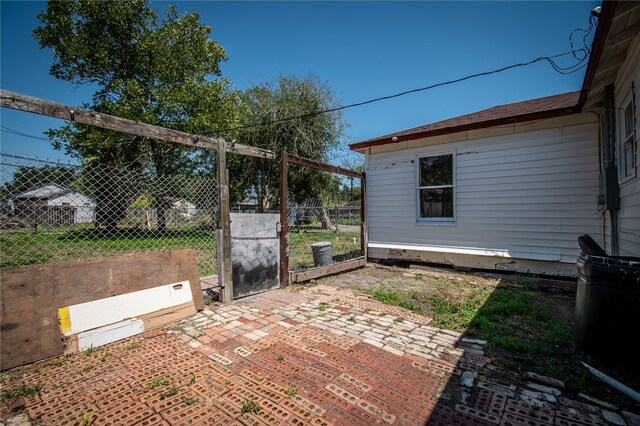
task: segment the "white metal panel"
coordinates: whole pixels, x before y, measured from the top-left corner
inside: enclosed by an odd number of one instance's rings
[[[67,334],[73,334],[115,323],[127,319],[185,303],[193,300],[189,281],[180,282],[124,294],[75,305],[69,306],[69,314],[71,322],[71,330]]]
[[[601,214],[598,210],[599,170],[598,124],[594,123],[525,132],[493,137],[367,155],[367,208],[370,247],[381,253],[394,248],[566,262],[574,262],[579,250],[576,238],[584,233],[590,233],[597,241],[601,240]],[[415,157],[445,151],[456,150],[456,224],[439,224],[417,223],[416,208]]]

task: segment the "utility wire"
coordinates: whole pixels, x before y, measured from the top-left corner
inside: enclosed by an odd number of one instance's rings
[[[575,72],[585,66],[582,63],[584,59],[579,63],[571,67],[564,68],[560,66],[553,60],[564,56],[573,55],[578,51],[585,51],[585,58],[589,57],[590,49],[577,49],[550,56],[542,56],[529,61],[510,65],[496,69],[473,74],[463,77],[442,82],[415,89],[405,91],[364,101],[336,107],[270,121],[266,121],[218,130],[217,133],[223,133],[231,131],[281,123],[315,116],[361,106],[373,103],[400,97],[410,94],[420,92],[469,80],[475,78],[503,72],[511,69],[529,66],[536,63],[545,61],[549,63],[556,72],[563,74],[567,74]],[[579,68],[573,68],[577,65],[581,65]]]
[[[9,128],[3,125],[0,125],[1,131],[4,132],[28,138],[50,142],[50,139],[25,133],[12,129]]]

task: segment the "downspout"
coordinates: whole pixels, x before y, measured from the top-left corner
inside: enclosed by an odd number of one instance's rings
[[[615,256],[619,255],[619,242],[618,215],[620,207],[620,200],[618,180],[618,173],[616,163],[616,124],[615,117],[614,86],[611,84],[604,88],[603,123],[604,147],[605,175],[605,206],[609,213],[611,224],[611,254]]]

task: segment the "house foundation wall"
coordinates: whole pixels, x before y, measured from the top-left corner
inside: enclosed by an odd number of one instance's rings
[[[433,251],[381,248],[369,247],[369,260],[393,260],[432,263],[459,267],[513,272],[564,277],[577,277],[578,273],[574,263],[564,263],[552,261],[544,261],[503,257],[499,256],[486,256],[456,253],[449,253]]]

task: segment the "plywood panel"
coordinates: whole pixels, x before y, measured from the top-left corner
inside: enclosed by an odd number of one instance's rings
[[[195,256],[192,250],[179,250],[168,252],[153,252],[91,260],[39,265],[0,268],[0,370],[63,354],[63,344],[58,317],[58,309],[66,306],[79,304],[180,281],[190,281],[195,307],[202,310],[204,305],[197,275]]]

